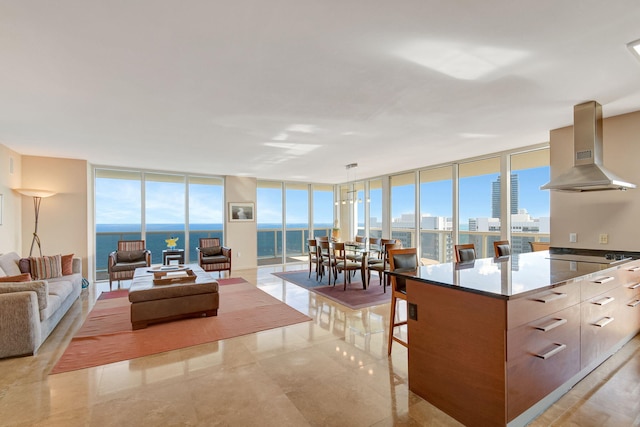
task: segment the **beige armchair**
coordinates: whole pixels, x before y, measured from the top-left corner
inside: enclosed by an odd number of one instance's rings
[[[144,240],[120,240],[118,244],[117,250],[110,253],[108,260],[109,286],[111,290],[113,280],[117,280],[120,288],[120,280],[128,280],[132,279],[136,268],[145,267],[150,267],[152,256],[151,251],[146,249]]]
[[[202,269],[206,271],[218,271],[220,276],[220,271],[228,271],[230,276],[231,272],[232,252],[231,248],[220,246],[220,238],[201,238],[199,241],[200,245],[196,248],[198,253],[199,264]]]

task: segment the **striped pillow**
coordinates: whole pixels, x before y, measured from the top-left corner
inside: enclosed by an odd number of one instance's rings
[[[31,275],[36,280],[40,280],[61,277],[62,273],[61,255],[56,255],[54,256],[45,256],[37,258],[33,257],[30,258]]]

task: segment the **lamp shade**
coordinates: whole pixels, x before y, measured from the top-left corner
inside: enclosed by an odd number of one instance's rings
[[[34,189],[25,189],[19,188],[21,189],[16,189],[14,190],[23,195],[33,197],[38,197],[43,198],[52,196],[56,194],[56,192],[48,190]]]

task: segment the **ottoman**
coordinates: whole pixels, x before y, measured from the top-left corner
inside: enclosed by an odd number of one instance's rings
[[[137,268],[129,292],[129,300],[131,304],[131,321],[133,330],[146,328],[149,324],[174,320],[189,317],[216,316],[219,304],[218,282],[198,266],[187,266],[197,275],[194,282],[154,285],[153,278],[153,273],[149,272],[147,268]]]

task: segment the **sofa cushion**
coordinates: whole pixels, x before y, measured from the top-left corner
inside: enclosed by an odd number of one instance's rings
[[[145,255],[146,255],[144,250],[140,250],[136,251],[117,251],[116,256],[116,263],[135,263],[137,262],[146,261]]]
[[[23,273],[30,273],[31,271],[30,263],[30,259],[28,258],[21,258],[18,263],[20,270]]]
[[[30,259],[31,269],[31,273],[34,278],[42,280],[45,279],[61,277],[62,276],[61,255],[53,255],[55,256],[31,257]]]
[[[73,274],[73,258],[74,254],[71,254],[67,255],[62,255],[61,257],[62,275],[65,276]]]
[[[8,276],[0,277],[0,283],[7,282],[28,282],[32,280],[30,273],[22,273],[22,274],[15,276]]]
[[[4,254],[0,256],[0,268],[6,275],[11,276],[16,276],[22,273],[19,268],[18,264],[20,257],[17,253],[13,252],[9,252],[11,253]]]
[[[51,281],[49,284],[49,289],[48,291],[49,295],[55,295],[59,296],[63,301],[73,290],[73,285],[71,281],[63,280],[58,281]]]
[[[219,246],[215,246],[213,247],[209,247],[201,248],[200,251],[202,252],[203,256],[214,256],[221,255],[222,253],[222,248]]]
[[[22,292],[27,291],[31,291],[36,293],[40,312],[48,306],[48,295],[49,285],[47,281],[30,281],[28,282],[20,282],[0,283],[0,293]]]

